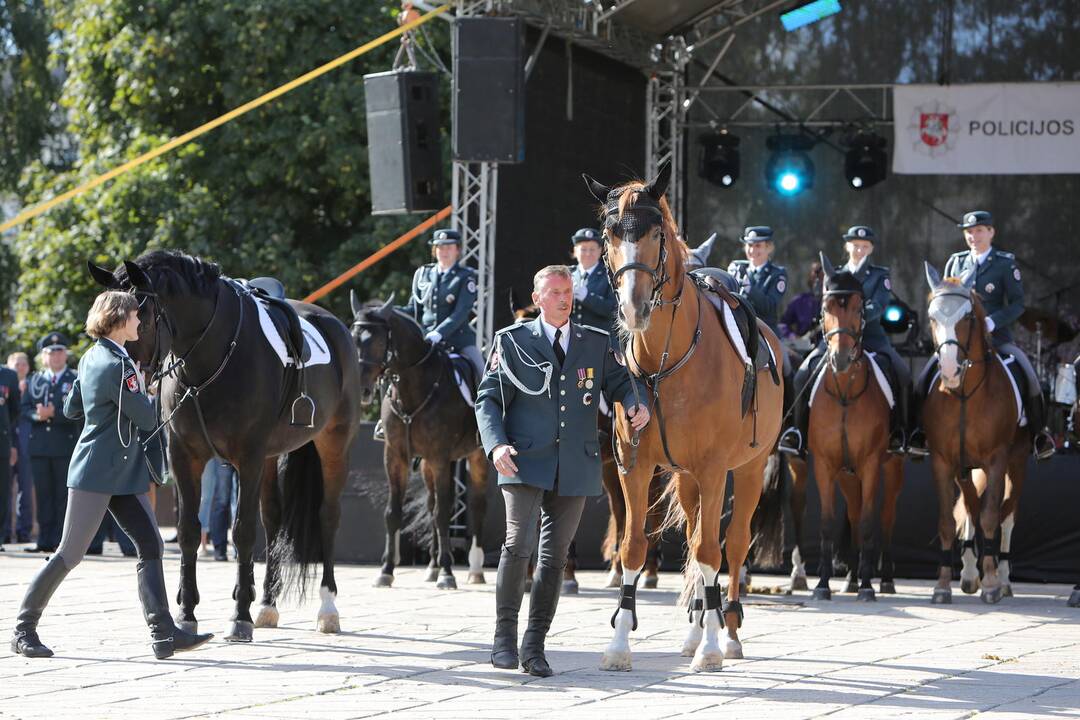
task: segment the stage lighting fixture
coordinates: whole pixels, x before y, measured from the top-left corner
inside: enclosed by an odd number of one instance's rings
[[[847,141],[848,150],[845,155],[845,176],[852,188],[858,190],[870,188],[886,178],[888,171],[888,157],[886,149],[886,139],[873,133],[858,133]]]
[[[766,142],[768,150],[772,153],[767,161],[765,171],[766,182],[768,186],[782,195],[793,196],[805,190],[812,188],[814,184],[815,170],[814,165],[808,154],[815,144],[812,139],[803,135],[780,135],[769,136]]]
[[[721,132],[702,136],[700,140],[701,147],[699,152],[698,175],[714,185],[724,188],[732,187],[739,178],[741,165],[739,148],[740,138],[725,132]]]
[[[842,10],[839,0],[812,0],[780,15],[781,22],[786,31],[791,31],[813,23],[840,12]]]
[[[900,334],[908,331],[912,324],[913,320],[913,314],[909,306],[901,300],[893,296],[886,306],[881,319],[881,323],[884,330],[890,334]]]

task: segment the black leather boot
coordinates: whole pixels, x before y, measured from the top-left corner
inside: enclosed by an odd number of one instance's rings
[[[19,610],[14,634],[11,641],[11,648],[14,653],[30,658],[53,656],[54,652],[42,643],[37,633],[37,624],[52,595],[70,572],[59,555],[54,554],[40,572],[35,576],[27,590]]]
[[[160,660],[170,657],[175,653],[195,649],[213,638],[213,634],[196,634],[185,631],[176,627],[170,614],[161,559],[140,561],[137,566],[138,593],[153,640],[152,646],[155,657]]]
[[[912,387],[909,401],[907,425],[907,453],[914,461],[919,461],[930,455],[925,434],[921,427],[921,416],[923,404],[929,392],[929,380],[928,376],[932,374],[924,372],[924,376]]]
[[[890,432],[888,448],[888,453],[896,455],[904,455],[907,449],[906,432],[909,425],[909,407],[910,392],[909,388],[901,388],[898,382],[894,382],[893,386],[896,390],[895,402],[890,415]]]
[[[536,571],[530,597],[529,619],[527,628],[523,636],[521,650],[523,671],[538,677],[550,677],[553,672],[545,657],[545,640],[557,608],[561,588],[562,570],[540,565]]]
[[[778,450],[783,453],[794,455],[806,459],[809,409],[808,404],[808,398],[805,393],[794,402],[791,426],[786,429],[778,441]]]
[[[490,659],[493,666],[500,669],[517,669],[519,663],[518,644],[518,618],[524,590],[525,577],[528,571],[528,558],[518,558],[510,554],[504,546],[497,573],[496,602],[496,627]]]
[[[1028,421],[1028,427],[1031,431],[1033,439],[1033,453],[1037,460],[1043,460],[1052,456],[1056,451],[1056,444],[1046,427],[1045,399],[1040,389],[1040,392],[1032,394],[1027,398],[1026,409]]]

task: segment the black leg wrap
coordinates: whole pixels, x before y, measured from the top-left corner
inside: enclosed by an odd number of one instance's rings
[[[951,547],[950,549],[944,549],[940,550],[940,567],[953,567],[953,551]]]
[[[636,613],[636,585],[630,585],[622,584],[620,591],[620,600],[619,605],[612,617],[610,623],[613,628],[615,627],[615,622],[619,612],[623,608],[631,611],[633,621],[632,630],[636,631],[638,627],[638,621]]]
[[[699,598],[693,598],[690,602],[688,608],[688,622],[693,624],[695,620],[693,613],[697,611],[701,611],[703,608],[703,600]]]
[[[744,618],[744,612],[742,604],[739,600],[729,600],[724,607],[723,614],[731,613],[733,612],[737,613],[738,620],[736,628],[741,628],[741,625]]]
[[[990,539],[984,541],[984,556],[989,556],[995,559],[995,567],[999,563],[1001,537],[1000,530]]]
[[[715,582],[711,585],[706,585],[704,588],[705,599],[704,600],[704,611],[699,620],[699,625],[704,628],[704,618],[706,613],[713,610],[717,614],[721,627],[724,627],[724,618],[721,609],[720,587]]]
[[[999,563],[1002,561],[1011,561],[1011,554],[1008,552],[998,552],[998,559]]]

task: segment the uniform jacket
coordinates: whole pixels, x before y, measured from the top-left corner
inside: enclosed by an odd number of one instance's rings
[[[863,288],[865,325],[862,338],[864,347],[873,352],[884,352],[890,343],[881,322],[884,312],[892,297],[890,270],[886,267],[874,265],[865,260],[855,276],[861,283]]]
[[[6,447],[6,443],[16,446],[15,435],[21,410],[20,405],[20,397],[18,376],[15,371],[5,367],[0,367],[0,447]]]
[[[978,266],[974,287],[988,315],[994,322],[993,341],[995,345],[1012,341],[1012,336],[1010,327],[1024,312],[1024,294],[1020,271],[1013,254],[991,247],[986,259]],[[971,250],[954,253],[945,265],[945,277],[962,277],[976,264]]]
[[[575,296],[573,311],[571,318],[575,324],[592,326],[612,333],[616,321],[617,299],[609,281],[606,269],[602,263],[597,263],[589,274],[587,280],[587,293],[584,299],[579,302]],[[576,287],[579,282],[582,272],[579,265],[573,265],[571,269]]]
[[[479,387],[475,409],[482,442],[488,457],[499,444],[511,444],[519,452],[513,459],[519,470],[516,477],[499,476],[499,484],[524,484],[552,491],[558,475],[558,494],[564,496],[587,496],[601,494],[601,464],[597,422],[600,392],[611,405],[618,401],[628,407],[635,405],[634,380],[616,359],[606,332],[597,328],[571,323],[570,338],[564,365],[560,368],[539,319],[514,325],[497,332],[489,369]],[[553,366],[549,390],[535,396],[519,390],[510,377],[510,372],[527,388],[535,392],[544,386],[544,372],[533,365]],[[644,387],[638,383],[637,390],[644,404],[647,397]]]
[[[82,422],[65,417],[63,410],[65,397],[73,390],[77,375],[71,368],[65,368],[57,381],[52,382],[52,372],[47,370],[35,372],[28,376],[27,389],[21,399],[22,416],[30,422],[29,452],[32,457],[70,457],[79,435]],[[45,420],[39,419],[36,408],[37,404],[43,404],[55,407],[56,411],[52,418]]]
[[[79,377],[63,409],[69,418],[85,418],[85,424],[69,466],[68,487],[114,495],[141,494],[149,490],[150,475],[139,440],[139,430],[154,430],[157,416],[155,402],[147,396],[140,385],[138,373],[131,359],[109,341],[99,339],[82,358],[79,364]]]
[[[786,268],[768,261],[758,270],[756,277],[750,276],[750,264],[748,260],[734,260],[726,270],[745,288],[743,292],[748,298],[758,317],[765,321],[773,331],[779,334],[778,323],[780,305],[787,288],[787,277]]]
[[[444,343],[455,350],[477,343],[475,333],[468,323],[470,314],[473,310],[477,294],[476,274],[473,269],[456,263],[447,271],[440,276],[436,262],[419,267],[414,275],[410,299],[404,310],[418,321],[426,332],[436,331],[440,334]]]

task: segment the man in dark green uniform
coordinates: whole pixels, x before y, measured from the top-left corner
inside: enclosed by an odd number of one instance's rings
[[[531,591],[528,626],[521,642],[520,660],[523,671],[543,678],[553,674],[544,654],[544,643],[557,606],[568,548],[580,520],[586,496],[601,495],[601,465],[597,427],[597,411],[601,392],[609,404],[622,403],[633,427],[641,430],[650,418],[645,404],[646,392],[617,360],[605,330],[570,322],[574,282],[567,266],[549,266],[536,273],[532,298],[542,311],[538,319],[516,324],[497,332],[488,370],[478,392],[476,415],[483,446],[499,474],[498,482],[506,505],[506,538],[500,559],[496,593],[496,627],[491,658],[494,667],[509,669],[518,667],[517,622],[529,559],[539,540],[538,564]]]
[[[67,482],[68,466],[81,430],[81,420],[68,419],[63,412],[64,401],[74,386],[77,374],[67,366],[69,340],[63,334],[53,331],[38,341],[38,348],[46,363],[46,368],[29,376],[26,391],[21,401],[22,414],[32,422],[29,446],[36,498],[39,533],[36,545],[26,548],[30,552],[54,552],[60,542],[67,502]]]
[[[20,399],[18,375],[14,370],[0,366],[0,522],[4,522],[0,529],[0,551],[3,551],[3,544],[8,541],[8,535],[10,526],[11,470],[17,461],[17,445],[16,431],[20,410]]]
[[[1013,254],[992,247],[995,234],[993,219],[990,212],[977,210],[966,213],[958,227],[962,229],[969,250],[954,253],[945,265],[944,277],[965,277],[975,274],[973,287],[982,303],[987,315],[986,321],[995,349],[1002,354],[1011,355],[1020,366],[1026,379],[1025,415],[1033,436],[1033,453],[1039,460],[1049,458],[1056,450],[1055,443],[1046,428],[1046,407],[1041,385],[1027,356],[1013,341],[1010,326],[1023,314],[1025,303],[1021,272]],[[937,367],[933,359],[925,368],[918,385],[917,401],[924,399],[929,390],[928,385]],[[928,454],[922,429],[913,431],[912,454],[923,456]]]

